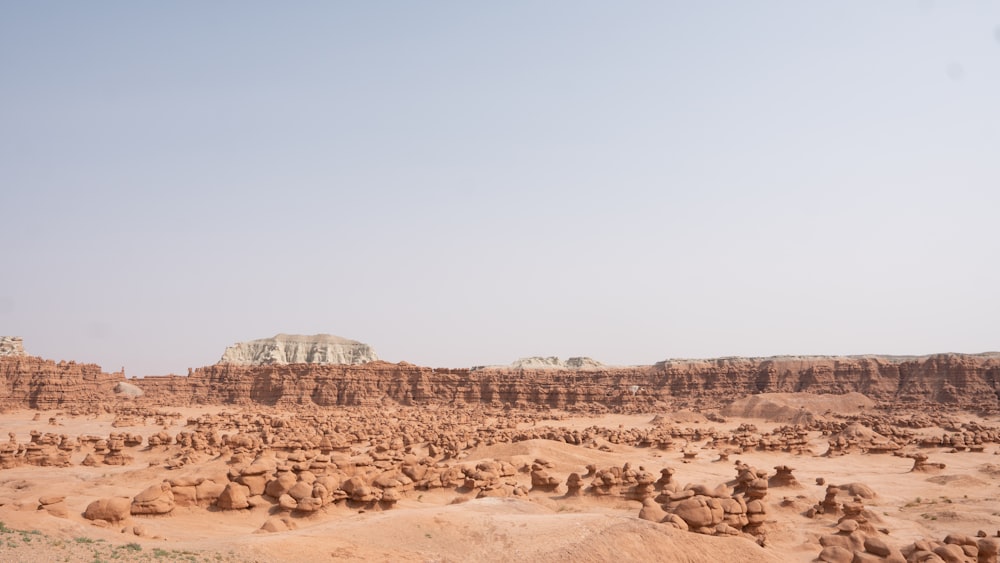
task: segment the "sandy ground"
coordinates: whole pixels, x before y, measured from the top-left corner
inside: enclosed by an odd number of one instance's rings
[[[836,519],[820,516],[810,519],[803,514],[824,497],[826,484],[864,483],[878,494],[865,503],[888,542],[898,547],[925,538],[941,539],[949,534],[1000,534],[1000,457],[997,444],[988,444],[982,452],[952,452],[947,447],[918,450],[947,467],[936,473],[913,473],[913,460],[895,455],[854,453],[825,458],[828,438],[816,430],[809,434],[811,454],[758,451],[735,454],[723,462],[707,442],[686,444],[686,450],[699,452],[692,460],[679,452],[606,443],[599,449],[540,439],[475,447],[463,453],[462,464],[499,458],[519,467],[541,457],[553,464],[549,472],[564,483],[571,472],[586,473],[585,466],[612,467],[628,463],[656,474],[665,466],[675,469],[674,482],[714,485],[733,480],[737,461],[771,472],[778,465],[793,466],[799,487],[771,487],[767,496],[766,544],[763,549],[747,539],[703,536],[638,519],[641,502],[619,498],[565,497],[564,486],[552,493],[532,493],[525,499],[469,498],[454,490],[411,491],[393,509],[361,511],[337,504],[295,519],[298,528],[287,532],[255,533],[275,510],[269,506],[232,511],[181,506],[163,516],[133,516],[126,524],[100,528],[81,515],[91,501],[103,497],[132,497],[145,488],[182,472],[225,472],[229,466],[222,456],[171,472],[162,465],[169,455],[140,446],[128,449],[134,460],[126,466],[82,466],[87,448],[73,453],[70,467],[19,466],[0,470],[0,560],[5,561],[449,561],[597,561],[620,560],[696,561],[814,561],[820,550],[819,537],[833,532]],[[72,417],[64,413],[17,412],[0,414],[0,429],[13,434],[19,442],[29,442],[31,430],[73,435],[131,432],[148,436],[164,428],[153,424],[113,428],[114,415]],[[658,412],[640,415],[564,416],[520,426],[647,428]],[[779,425],[765,420],[728,418],[723,424],[687,414],[680,417],[685,427],[729,431],[746,422],[765,432]],[[55,517],[39,509],[38,498],[47,495],[65,495],[68,517]],[[170,408],[181,415],[165,429],[172,434],[182,430],[185,418],[233,408]],[[987,425],[1000,426],[1000,420],[960,415]],[[517,475],[518,482],[530,488],[530,477],[526,471]],[[943,430],[931,427],[918,432],[942,434]],[[136,524],[145,530],[140,537],[131,532]]]

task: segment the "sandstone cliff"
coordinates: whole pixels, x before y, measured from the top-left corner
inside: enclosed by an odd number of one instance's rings
[[[144,400],[168,402],[171,396],[181,403],[346,406],[350,405],[415,404],[483,404],[502,407],[551,408],[587,411],[648,411],[668,405],[676,407],[719,407],[743,396],[760,393],[841,393],[860,392],[879,402],[912,406],[939,405],[989,412],[1000,412],[1000,354],[963,355],[942,354],[911,359],[860,357],[729,358],[712,360],[671,360],[648,366],[603,368],[595,371],[559,369],[435,369],[402,363],[374,362],[360,366],[298,364],[250,366],[216,365],[194,370],[190,376],[149,377],[133,381],[146,392]]]
[[[105,373],[96,364],[82,364],[74,362],[56,362],[26,355],[17,356],[10,355],[0,357],[0,409],[30,408],[49,409],[68,407],[94,407],[114,401],[116,384],[125,380],[123,373]]]
[[[226,349],[218,364],[248,365],[321,364],[336,364],[353,365],[362,364],[378,360],[373,348],[367,344],[327,334],[320,334],[310,336],[279,334],[274,337],[233,344]]]
[[[517,368],[443,369],[373,361],[357,365],[310,363],[247,365],[222,363],[193,370],[188,376],[159,376],[128,380],[129,386],[117,385],[125,380],[123,373],[103,373],[97,365],[50,361],[24,355],[0,355],[0,408],[57,408],[83,406],[92,409],[121,399],[156,404],[240,404],[337,406],[403,404],[476,404],[516,408],[553,408],[590,412],[619,411],[635,412],[679,408],[718,408],[740,397],[762,393],[799,393],[840,394],[857,391],[883,404],[924,408],[958,408],[992,413],[1000,412],[1000,353],[971,355],[943,354],[920,357],[811,357],[725,358],[710,360],[667,360],[651,366],[597,367],[587,370],[548,366],[544,369]]]

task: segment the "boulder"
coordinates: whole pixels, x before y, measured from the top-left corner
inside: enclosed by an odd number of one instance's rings
[[[715,527],[724,520],[724,511],[722,505],[718,499],[701,496],[696,496],[682,501],[673,509],[673,513],[685,521],[689,528],[694,529]]]
[[[224,510],[232,510],[249,508],[250,504],[248,499],[249,495],[249,490],[243,485],[233,482],[229,482],[219,496],[215,505]]]
[[[174,496],[169,483],[165,481],[151,486],[141,492],[133,498],[130,509],[132,515],[165,514],[171,512],[175,506]]]
[[[88,505],[83,515],[86,519],[96,521],[103,521],[111,523],[117,523],[127,519],[130,515],[131,501],[128,497],[112,497],[99,499],[92,502]]]

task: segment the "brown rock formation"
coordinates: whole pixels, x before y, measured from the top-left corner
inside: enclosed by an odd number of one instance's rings
[[[26,408],[41,409],[98,405],[114,395],[113,391],[117,383],[125,379],[123,373],[104,373],[96,364],[79,364],[75,362],[56,362],[35,357],[18,355],[0,356],[0,409]]]
[[[192,370],[188,376],[153,376],[129,381],[144,392],[142,398],[113,393],[117,383],[124,381],[124,373],[103,373],[97,365],[49,361],[27,356],[0,356],[0,408],[49,408],[98,405],[116,397],[148,404],[192,404],[358,406],[453,404],[472,404],[519,408],[552,408],[590,412],[650,412],[661,406],[710,408],[724,405],[736,397],[765,393],[798,393],[841,394],[858,391],[876,401],[916,406],[938,404],[985,412],[1000,412],[1000,353],[972,355],[943,354],[913,358],[875,357],[792,357],[662,361],[652,366],[604,367],[595,370],[486,368],[482,369],[439,369],[378,361],[360,365],[293,364],[245,366],[221,364]]]
[[[359,366],[294,364],[267,366],[216,365],[194,370],[190,376],[148,377],[134,381],[146,394],[144,400],[161,401],[167,398],[199,404],[237,404],[345,406],[375,406],[390,401],[401,404],[477,404],[518,407],[543,407],[590,411],[649,411],[658,403],[681,405],[716,406],[742,395],[791,392],[836,393],[860,392],[876,400],[914,404],[940,403],[962,408],[994,412],[1000,409],[1000,354],[966,355],[944,354],[911,359],[870,357],[735,359],[661,362],[653,366],[610,368],[585,372],[569,370],[435,369],[403,363],[374,362]],[[630,393],[635,384],[644,389],[640,395]]]

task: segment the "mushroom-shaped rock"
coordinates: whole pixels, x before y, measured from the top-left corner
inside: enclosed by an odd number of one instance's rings
[[[130,513],[131,501],[128,497],[113,497],[99,499],[92,502],[88,505],[84,513],[84,517],[89,520],[99,520],[114,523],[120,522],[128,518]]]
[[[672,481],[672,477],[675,472],[676,471],[672,468],[667,467],[660,470],[661,477],[655,482],[654,486],[656,490],[661,490],[674,491],[677,489],[677,485]]]
[[[921,453],[907,455],[914,460],[914,464],[910,472],[936,473],[941,471],[947,466],[943,463],[936,463],[928,462],[928,455]]]
[[[776,473],[768,479],[768,487],[799,487],[801,486],[792,473],[793,469],[786,465],[775,466]]]
[[[169,483],[165,481],[158,484],[150,486],[135,496],[132,501],[130,510],[132,515],[159,514],[165,514],[171,512],[175,506],[174,496]]]

